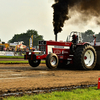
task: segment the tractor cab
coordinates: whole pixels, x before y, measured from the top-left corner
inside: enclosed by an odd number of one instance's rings
[[[68,37],[68,42],[73,42],[73,44],[82,43],[83,42],[82,33],[80,32],[73,31],[73,33],[72,31]]]

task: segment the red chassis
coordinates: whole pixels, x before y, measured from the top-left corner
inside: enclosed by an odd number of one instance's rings
[[[58,57],[58,59],[60,59],[67,60],[65,59],[69,60],[68,59],[72,60],[73,55],[71,53],[70,48],[72,44],[72,42],[63,42],[49,41],[39,41],[39,51],[28,52],[27,51],[25,56],[24,59],[38,60],[36,59],[46,59],[47,55],[51,53],[55,53]]]

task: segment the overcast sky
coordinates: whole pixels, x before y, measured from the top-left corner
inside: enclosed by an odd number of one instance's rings
[[[53,0],[0,0],[0,39],[5,42],[6,42],[11,39],[15,35],[13,34],[18,34],[26,32],[29,29],[37,30],[39,35],[43,35],[43,38],[46,40],[55,40],[55,36],[54,35],[52,21],[53,23],[53,11],[52,7],[51,7],[54,2]],[[76,17],[72,17],[70,20],[65,22],[65,25],[62,32],[58,34],[58,40],[64,40],[64,42],[71,31],[79,31],[83,32],[89,29],[93,30],[96,33],[100,32],[100,27],[94,24],[93,21],[92,21],[87,24],[83,24],[81,23],[78,25],[74,23],[73,25],[72,20],[73,22],[75,18],[78,18],[76,15]]]

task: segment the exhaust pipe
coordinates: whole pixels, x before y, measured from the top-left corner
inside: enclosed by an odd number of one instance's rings
[[[57,33],[55,36],[55,41],[57,41]]]

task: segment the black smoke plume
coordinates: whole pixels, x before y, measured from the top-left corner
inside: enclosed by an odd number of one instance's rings
[[[78,12],[82,14],[82,16],[81,16],[82,18],[79,18],[84,21],[90,20],[93,16],[94,17],[99,18],[100,16],[100,0],[54,0],[55,2],[56,3],[52,5],[53,9],[54,9],[53,18],[54,34],[57,35],[57,33],[62,31],[62,27],[64,26],[64,22],[70,18],[69,15],[69,10],[73,12],[77,11]],[[100,20],[96,20],[97,24],[100,24]]]

